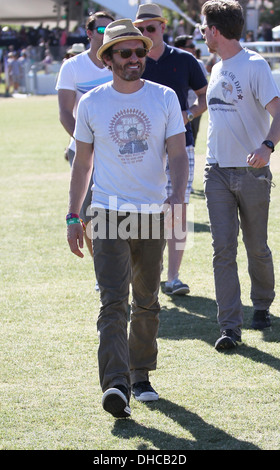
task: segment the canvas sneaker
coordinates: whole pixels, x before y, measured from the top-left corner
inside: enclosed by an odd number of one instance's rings
[[[108,412],[117,418],[128,418],[131,414],[131,410],[129,406],[129,399],[128,392],[125,386],[121,385],[116,385],[115,387],[107,389],[104,393],[102,397],[102,405],[104,410]]]
[[[270,314],[268,309],[264,310],[254,310],[253,319],[251,324],[251,328],[259,330],[262,330],[266,328],[271,327],[271,323]]]
[[[183,283],[178,279],[176,279],[171,282],[166,282],[165,285],[165,293],[169,295],[184,295],[189,293],[190,291],[190,289],[188,285]]]
[[[149,381],[143,381],[139,382],[136,382],[132,387],[132,393],[136,400],[142,402],[155,401],[159,399],[159,397],[158,393],[154,390]]]
[[[225,350],[234,348],[242,344],[241,336],[237,335],[233,330],[229,329],[222,331],[222,336],[216,341],[215,345],[215,349],[218,350]]]

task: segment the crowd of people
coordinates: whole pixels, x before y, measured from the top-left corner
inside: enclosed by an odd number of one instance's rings
[[[6,94],[8,97],[12,93],[18,91],[25,92],[26,86],[26,75],[33,65],[40,67],[47,73],[50,68],[49,65],[56,61],[61,62],[70,55],[68,52],[74,43],[83,44],[86,49],[89,45],[85,25],[78,25],[70,32],[63,28],[57,26],[53,28],[41,24],[37,27],[23,25],[18,29],[11,26],[0,26],[0,77],[6,84]],[[168,44],[174,44],[174,40],[177,36],[185,34],[187,28],[184,20],[181,20],[172,28],[168,26],[164,35],[164,41]],[[203,39],[198,28],[195,28],[192,34],[194,44]],[[201,53],[197,48],[197,54]]]
[[[26,92],[26,77],[33,64],[48,73],[53,62],[62,62],[68,55],[68,51],[74,43],[84,44],[85,49],[89,47],[85,24],[81,25],[77,24],[73,31],[67,31],[67,29],[56,26],[51,29],[48,25],[44,26],[41,22],[38,27],[22,25],[19,29],[11,26],[0,25],[0,81],[5,81],[6,89],[6,96],[10,96],[13,92]],[[164,33],[164,43],[174,45],[176,37],[185,35],[189,27],[183,19],[175,22],[172,27],[168,25]],[[272,39],[271,25],[264,23],[258,29],[256,35],[251,31],[247,31],[245,41],[263,40],[268,41],[274,40]],[[199,46],[202,40],[202,36],[198,26],[192,30],[192,41],[196,49],[192,51],[199,60],[201,52]],[[210,73],[212,67],[217,60],[216,55],[211,55],[205,62],[207,71]]]
[[[11,93],[19,91],[25,91],[26,87],[26,75],[33,65],[40,67],[48,74],[51,64],[56,61],[61,62],[73,44],[74,43],[81,43],[87,46],[87,38],[84,26],[78,27],[70,33],[65,29],[57,27],[51,29],[40,24],[38,27],[29,27],[21,26],[18,30],[9,26],[0,26],[0,76],[5,81],[6,87],[6,94],[8,97]]]
[[[42,60],[44,55],[45,48],[48,48],[55,60],[60,60],[64,57],[65,48],[71,45],[75,42],[86,42],[87,38],[84,26],[78,26],[71,32],[67,32],[66,28],[44,26],[41,23],[38,27],[22,26],[18,29],[8,26],[0,26],[0,47],[4,48],[12,45],[16,51],[20,51],[30,47],[31,45],[33,52],[33,58],[37,60]]]

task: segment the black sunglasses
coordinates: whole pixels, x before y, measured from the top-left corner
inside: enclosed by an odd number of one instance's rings
[[[138,28],[142,34],[143,34],[143,33],[145,30],[150,33],[154,33],[156,31],[156,27],[151,25],[147,26],[145,29],[145,27],[141,27],[139,26]]]
[[[114,49],[113,48],[112,53],[119,53],[122,58],[125,59],[126,59],[132,56],[133,52],[135,52],[135,53],[138,58],[142,58],[146,56],[148,51],[144,48],[137,48],[135,49]]]
[[[104,26],[99,26],[92,29],[96,30],[98,34],[104,34],[106,27]]]
[[[207,27],[210,29],[212,26],[216,26],[215,24],[211,24],[207,25],[209,24],[205,24],[203,25],[199,25],[199,29],[201,34],[204,34]]]

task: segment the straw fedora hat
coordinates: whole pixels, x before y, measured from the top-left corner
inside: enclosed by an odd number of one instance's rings
[[[82,43],[74,43],[71,48],[67,50],[67,53],[77,55],[75,54],[79,54],[85,51],[85,45]]]
[[[141,39],[147,49],[150,50],[153,44],[152,40],[142,35],[138,28],[135,27],[130,19],[122,19],[111,22],[106,28],[104,34],[103,41],[103,45],[98,49],[97,54],[97,58],[101,60],[103,54],[108,48],[117,43],[129,40]]]
[[[167,23],[168,21],[167,19],[163,17],[161,8],[156,4],[150,4],[152,3],[147,4],[140,4],[137,12],[135,21],[132,23],[137,24],[147,20],[157,20],[164,23]]]

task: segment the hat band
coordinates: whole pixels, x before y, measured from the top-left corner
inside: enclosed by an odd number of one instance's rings
[[[144,18],[158,18],[159,16],[160,15],[152,14],[148,14],[142,13],[144,14],[140,14],[136,19],[136,20]]]
[[[135,36],[142,37],[142,35],[136,32],[129,32],[121,34],[120,34],[113,39],[116,39],[120,37],[131,36]]]

